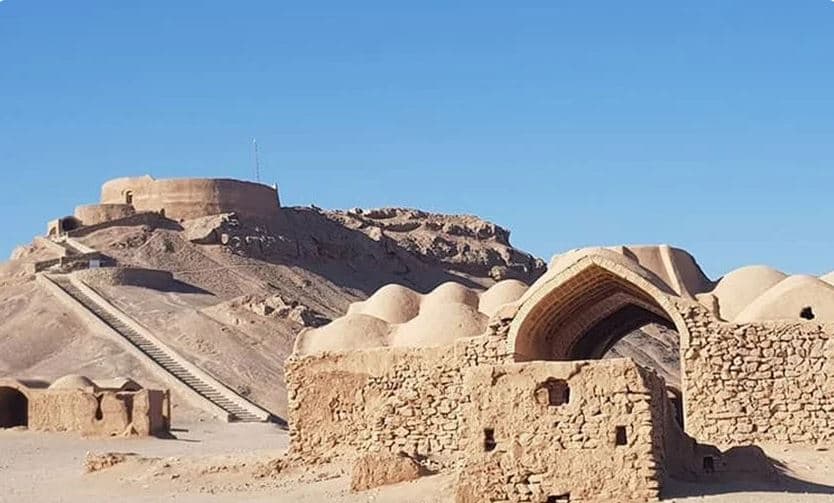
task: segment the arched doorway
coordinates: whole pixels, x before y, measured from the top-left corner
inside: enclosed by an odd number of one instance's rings
[[[682,389],[680,378],[681,359],[679,347],[688,335],[684,321],[672,302],[673,293],[657,278],[637,265],[633,266],[590,254],[535,287],[524,299],[510,327],[508,338],[508,349],[514,356],[515,361],[550,360],[555,361],[596,359],[627,356],[642,366],[652,368],[674,387]],[[680,399],[676,406],[679,417],[684,416]],[[651,354],[652,344],[666,346]]]
[[[28,426],[28,400],[27,396],[16,388],[3,386],[5,387],[0,387],[0,428],[8,428],[18,426]]]

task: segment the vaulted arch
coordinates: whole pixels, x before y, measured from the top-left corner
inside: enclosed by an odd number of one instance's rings
[[[657,323],[675,329],[683,339],[689,338],[684,321],[671,301],[672,294],[663,282],[636,264],[632,265],[622,260],[612,260],[605,255],[586,255],[533,287],[524,298],[510,327],[507,349],[514,355],[516,361],[545,360],[574,360],[599,358],[619,340],[635,329],[650,323]]]

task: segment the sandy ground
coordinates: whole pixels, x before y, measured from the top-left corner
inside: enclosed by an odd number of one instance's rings
[[[366,502],[385,503],[408,502],[418,503],[453,502],[454,478],[450,475],[429,476],[416,481],[355,494],[349,492],[349,466],[337,464],[313,468],[276,468],[286,449],[288,440],[286,432],[272,424],[185,423],[174,430],[175,439],[84,439],[72,434],[0,430],[0,503],[34,502],[55,503],[107,502],[146,503],[162,501],[223,503],[242,502]],[[667,486],[665,501],[691,502],[695,501],[772,503],[834,501],[834,452],[772,446],[764,448],[770,456],[784,465],[785,475],[783,481],[712,484],[673,483]],[[93,473],[84,472],[84,459],[87,453],[129,452],[137,455],[124,463]]]

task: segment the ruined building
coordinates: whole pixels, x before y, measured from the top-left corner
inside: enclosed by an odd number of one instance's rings
[[[287,369],[292,457],[300,462],[313,463],[374,453],[406,453],[434,469],[457,471],[457,501],[650,501],[658,498],[668,477],[696,480],[735,470],[750,470],[749,463],[733,463],[738,447],[763,442],[830,444],[834,438],[834,302],[832,277],[788,276],[764,267],[742,268],[714,283],[705,277],[689,253],[665,246],[582,249],[554,257],[548,272],[529,288],[515,281],[503,281],[481,293],[450,283],[424,295],[390,284],[329,325],[300,333]],[[625,359],[600,360],[620,338],[649,322],[673,328],[680,337],[681,391],[669,390],[660,376]]]
[[[84,376],[67,375],[50,384],[42,382],[26,382],[9,379],[0,379],[0,428],[25,427],[33,431],[74,432],[87,436],[139,436],[164,435],[170,430],[170,392],[159,390],[145,389],[130,379],[118,379],[96,383]]]
[[[182,220],[217,214],[234,212],[245,217],[272,217],[280,206],[277,187],[233,179],[157,179],[146,176],[121,178],[108,181],[102,186],[100,203],[78,206],[73,215],[61,218],[49,223],[48,236],[57,236],[82,226],[89,227],[138,216],[159,215],[175,220]]]

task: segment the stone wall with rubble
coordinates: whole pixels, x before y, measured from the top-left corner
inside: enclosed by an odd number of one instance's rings
[[[166,432],[170,424],[170,399],[167,391],[145,389],[133,392],[100,391],[65,389],[53,390],[28,390],[28,426],[31,430],[42,431],[60,431],[78,432],[85,436],[123,436],[127,435],[148,436]]]
[[[458,503],[493,501],[651,501],[658,498],[666,462],[664,428],[668,405],[663,380],[628,360],[611,360],[562,362],[537,362],[491,366],[473,369],[464,378],[463,395],[473,397],[461,410],[463,421],[461,433],[463,451],[459,468],[456,493]]]
[[[426,459],[428,464],[438,467],[451,465],[459,448],[458,430],[460,425],[461,390],[463,375],[468,368],[507,361],[505,340],[499,337],[482,336],[458,340],[451,346],[428,348],[382,348],[341,353],[325,353],[287,360],[288,408],[291,444],[290,455],[296,460],[307,463],[325,462],[340,457],[350,458],[370,452],[403,452]]]
[[[689,334],[688,340],[682,341],[684,398],[687,432],[699,440],[722,445],[735,445],[765,442],[812,444],[834,442],[834,326],[810,321],[763,322],[751,324],[733,324],[717,320],[704,307],[692,304],[682,311]]]

